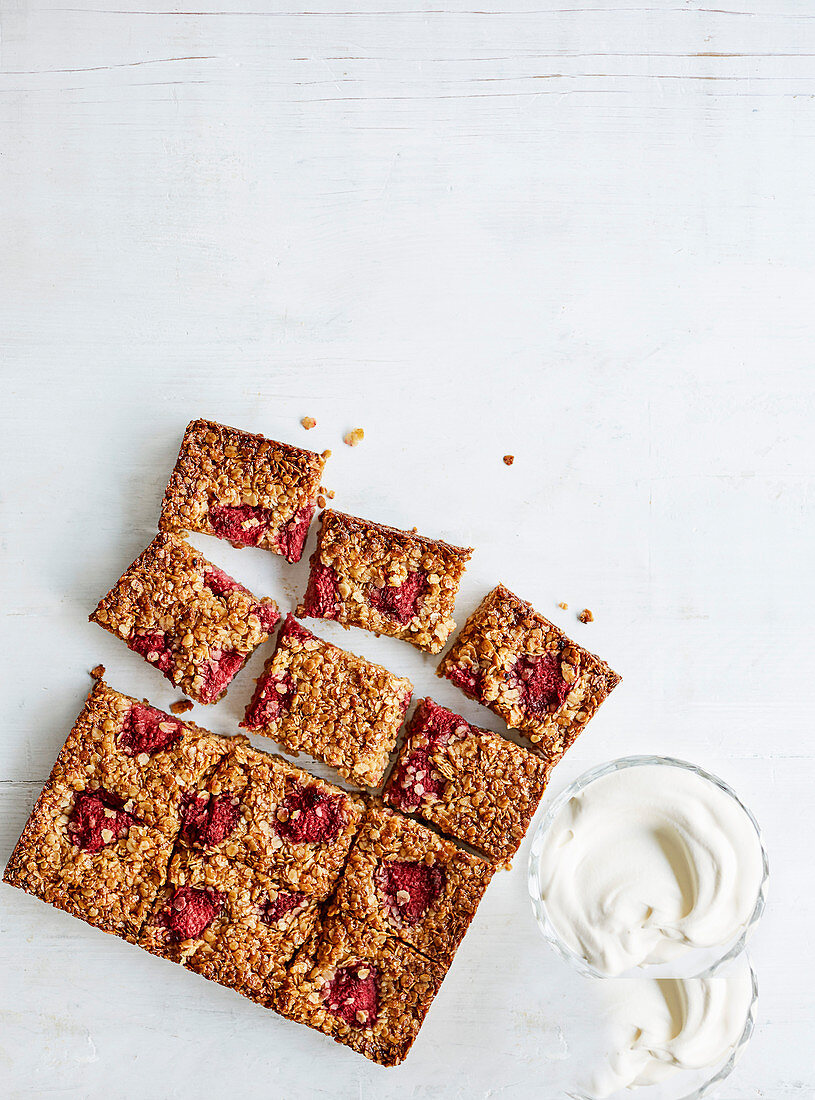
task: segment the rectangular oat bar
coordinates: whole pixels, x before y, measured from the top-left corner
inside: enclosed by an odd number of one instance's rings
[[[257,750],[237,740],[200,790],[186,800],[180,840],[207,855],[218,853],[278,880],[286,888],[323,900],[331,893],[343,867],[364,809],[362,799],[314,776],[277,756]]]
[[[287,977],[275,1005],[277,1011],[295,1021],[315,1028],[373,1061],[391,1067],[403,1061],[416,1038],[446,972],[445,967],[424,957],[407,945],[346,914],[336,914],[322,922],[289,966]]]
[[[304,599],[297,611],[298,616],[332,619],[346,626],[356,626],[384,635],[401,638],[421,649],[434,653],[442,649],[455,626],[452,616],[459,584],[473,549],[455,546],[327,509],[322,514],[317,547],[310,560],[310,575]]]
[[[96,683],[60,753],[5,870],[4,881],[110,933],[132,940],[137,934],[164,879],[181,818],[183,792],[198,785],[227,750],[230,742],[111,689],[101,680]]]
[[[395,937],[438,963],[449,965],[473,917],[494,872],[494,865],[457,847],[418,823],[377,805],[371,805],[366,812],[328,913],[350,915],[377,931]]]
[[[241,726],[271,738],[293,753],[304,751],[336,768],[345,777],[362,786],[379,787],[412,694],[412,683],[375,664],[316,637],[289,615],[281,626],[274,654],[268,659]]]
[[[430,699],[421,700],[408,726],[406,738],[384,790],[384,801],[398,810],[420,816],[450,837],[471,845],[496,862],[508,863],[516,852],[535,813],[549,777],[550,766],[544,759],[496,734],[474,726]]]
[[[468,695],[497,713],[509,726],[522,732],[549,762],[557,762],[576,739],[606,697],[622,679],[605,662],[570,639],[530,605],[501,585],[492,590],[468,619],[438,669],[438,675],[447,678]]]
[[[180,538],[160,533],[100,602],[89,618],[120,638],[190,697],[206,705],[223,697],[230,682],[259,645],[265,641],[280,616],[275,602],[267,598],[258,601],[248,590],[211,563]]]
[[[200,418],[188,424],[162,506],[158,529],[171,533],[198,532],[225,539],[238,547],[253,546],[281,554],[288,562],[299,562],[313,514],[327,456]]]
[[[183,847],[171,860],[167,880],[155,899],[138,944],[152,953],[181,964],[208,979],[224,985],[269,1008],[285,977],[287,964],[312,931],[320,915],[317,902],[303,893],[287,890],[277,880],[217,854],[206,857]]]

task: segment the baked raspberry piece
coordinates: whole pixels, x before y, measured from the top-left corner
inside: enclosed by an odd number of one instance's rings
[[[106,845],[125,836],[136,822],[132,814],[124,809],[125,801],[121,798],[101,787],[96,789],[83,791],[76,795],[67,826],[67,831],[74,845],[81,850],[89,852],[97,852]]]
[[[187,885],[172,888],[156,918],[157,922],[167,931],[168,942],[176,943],[200,937],[222,911],[223,905],[223,895],[213,889],[196,889]]]
[[[232,806],[228,822],[234,826],[217,841],[212,834],[207,849],[275,878],[286,891],[304,893],[321,901],[331,893],[341,872],[364,809],[362,800],[332,784],[318,779],[277,756],[254,749],[240,739],[235,739],[227,755],[207,779],[202,789],[220,806]],[[201,795],[195,807],[203,807]]]
[[[408,726],[407,735],[385,789],[384,800],[399,811],[417,814],[447,835],[479,849],[493,861],[507,863],[514,855],[538,806],[549,775],[550,765],[546,760],[492,732],[474,726],[429,699],[421,700]]]
[[[162,506],[158,529],[170,533],[199,532],[228,540],[237,547],[257,547],[278,553],[290,562],[300,561],[314,509],[327,456],[206,420],[195,420],[188,424]]]
[[[182,802],[182,817],[181,837],[186,843],[199,848],[211,847],[219,844],[233,832],[240,818],[240,810],[238,804],[228,797],[211,796],[205,791],[187,792]]]
[[[405,1059],[446,973],[446,967],[421,955],[408,945],[345,913],[333,913],[318,926],[294,960],[273,1006],[290,1019],[313,1027],[381,1065],[396,1065]]]
[[[449,965],[473,917],[494,871],[493,865],[458,848],[421,825],[377,805],[371,805],[367,810],[330,908],[329,913],[350,915],[380,932],[397,938],[438,963]]]
[[[244,587],[201,556],[183,540],[160,533],[97,606],[90,619],[121,638],[189,696],[202,703],[213,703],[222,697],[233,678],[276,623],[280,613],[272,600],[259,601]]]
[[[442,649],[455,626],[452,616],[458,587],[473,549],[455,546],[327,509],[322,515],[317,547],[310,560],[310,576],[305,596],[297,612],[300,616],[333,619],[346,626],[358,626],[376,633],[405,639],[421,649],[435,653]]]
[[[155,708],[135,701],[130,705],[125,716],[118,742],[123,751],[132,756],[144,753],[149,754],[169,748],[182,738],[184,730],[184,724]]]
[[[139,939],[140,946],[155,954],[181,964],[209,979],[232,988],[251,999],[269,1007],[284,979],[286,965],[311,932],[319,916],[317,902],[303,894],[285,894],[276,880],[216,853],[208,856],[182,849],[172,858],[166,884],[157,897]],[[269,917],[270,910],[276,907],[274,918]]]
[[[412,693],[412,683],[377,665],[316,637],[289,615],[280,630],[274,654],[268,659],[241,726],[270,737],[295,754],[304,751],[336,768],[342,775],[360,785],[380,786]]]
[[[260,918],[265,924],[275,925],[284,920],[289,913],[309,904],[307,896],[302,892],[294,892],[282,890],[278,890],[273,898],[268,896],[259,903]]]
[[[447,678],[468,695],[494,711],[511,727],[522,732],[540,755],[553,764],[561,758],[621,678],[603,661],[569,639],[563,632],[501,584],[489,593],[468,620],[439,666],[437,674]]]

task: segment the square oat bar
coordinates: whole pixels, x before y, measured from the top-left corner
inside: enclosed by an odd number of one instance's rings
[[[300,616],[333,619],[346,626],[358,626],[376,633],[401,638],[421,649],[434,653],[442,649],[455,626],[452,616],[458,587],[473,549],[459,547],[326,509],[322,515],[317,547],[310,560],[310,574],[306,594],[296,613]]]
[[[265,641],[280,616],[276,604],[270,599],[257,600],[248,590],[204,558],[187,543],[171,535],[159,534],[100,602],[89,619],[120,638],[189,696],[204,704],[213,703],[225,694],[227,687],[257,647]]]
[[[412,682],[396,676],[383,667],[317,638],[289,615],[280,630],[274,654],[268,659],[241,726],[269,737],[294,754],[304,751],[336,768],[340,774],[361,786],[379,787],[411,697]]]
[[[386,1066],[395,1065],[403,1061],[417,1036],[427,1012],[445,976],[447,968],[429,960],[405,944],[345,914],[337,914],[323,921],[295,958],[274,1006],[282,1015],[316,1029],[372,1060]]]
[[[277,880],[217,854],[206,857],[182,847],[172,858],[166,883],[158,893],[138,944],[152,953],[181,964],[208,979],[224,985],[269,1008],[284,979],[286,965],[308,937],[319,917],[318,904],[305,894],[284,889]]]
[[[313,776],[281,758],[252,748],[247,743],[233,743],[233,747],[202,788],[187,800],[180,839],[208,855],[218,853],[278,880],[287,889],[302,892],[323,901],[332,891],[341,872],[364,809],[362,799]]]
[[[328,913],[348,914],[382,933],[395,937],[438,963],[449,965],[473,917],[495,869],[493,865],[458,848],[421,825],[379,806],[373,805],[368,808]]]
[[[230,742],[114,691],[98,680],[63,747],[6,868],[3,880],[106,931],[131,940],[136,936],[165,877],[179,823],[184,789],[199,783],[227,749]]]
[[[384,791],[385,802],[403,812],[417,814],[452,838],[471,844],[495,862],[509,862],[516,852],[535,813],[549,776],[550,765],[538,756],[492,732],[476,727],[429,699],[421,700],[408,726],[407,735]]]
[[[191,422],[186,430],[175,467],[165,492],[158,529],[170,533],[199,532],[228,540],[237,547],[252,546],[279,553],[289,562],[299,562],[314,511],[327,455],[267,439],[262,436],[201,419]]]
[[[551,764],[559,760],[621,679],[605,662],[568,638],[563,632],[501,584],[492,590],[468,619],[439,666],[438,675],[449,679],[469,696],[491,709],[511,727],[522,732]]]

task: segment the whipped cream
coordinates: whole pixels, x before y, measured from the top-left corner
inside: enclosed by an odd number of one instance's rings
[[[604,1065],[596,1069],[587,1093],[595,1100],[603,1100],[622,1089],[654,1085],[682,1071],[714,1070],[729,1057],[742,1036],[753,998],[752,976],[748,965],[733,977],[677,979],[634,979],[599,983],[607,1006],[607,1048]]]
[[[763,856],[756,829],[742,807],[716,784],[683,767],[646,764],[626,767],[598,778],[572,797],[552,822],[540,857],[539,885],[549,918],[564,942],[598,972],[612,977],[636,966],[664,963],[693,948],[726,945],[743,932],[753,912],[763,877]]]

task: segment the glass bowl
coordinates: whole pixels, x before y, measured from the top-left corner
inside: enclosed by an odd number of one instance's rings
[[[746,977],[750,984],[750,998],[741,1034],[736,1043],[726,1058],[710,1066],[697,1069],[687,1068],[679,1069],[656,1084],[626,1087],[609,1096],[608,1100],[623,1096],[632,1096],[639,1100],[700,1100],[714,1092],[731,1073],[747,1045],[754,1031],[758,996],[758,985],[756,975],[747,956],[744,952],[731,969],[731,975],[736,967],[744,967]],[[566,1094],[572,1100],[594,1100],[594,1094],[589,1090],[580,1087],[567,1089]],[[618,979],[604,979],[602,984],[607,987],[605,982],[613,982]],[[714,980],[728,980],[717,975]],[[625,982],[638,979],[620,979]],[[691,982],[698,979],[685,979]]]
[[[751,812],[725,782],[695,765],[675,758],[643,755],[622,758],[599,765],[585,772],[552,801],[534,835],[530,853],[527,884],[534,916],[544,938],[558,955],[584,976],[607,979],[608,975],[597,970],[565,943],[549,916],[541,894],[540,873],[540,858],[546,844],[549,831],[558,814],[572,797],[600,778],[626,768],[655,765],[689,770],[722,790],[740,807],[755,829],[761,851],[763,871],[754,909],[744,929],[731,941],[709,948],[690,948],[669,962],[630,968],[616,977],[707,977],[721,971],[726,964],[740,954],[764,911],[769,871],[768,857],[759,825]]]

